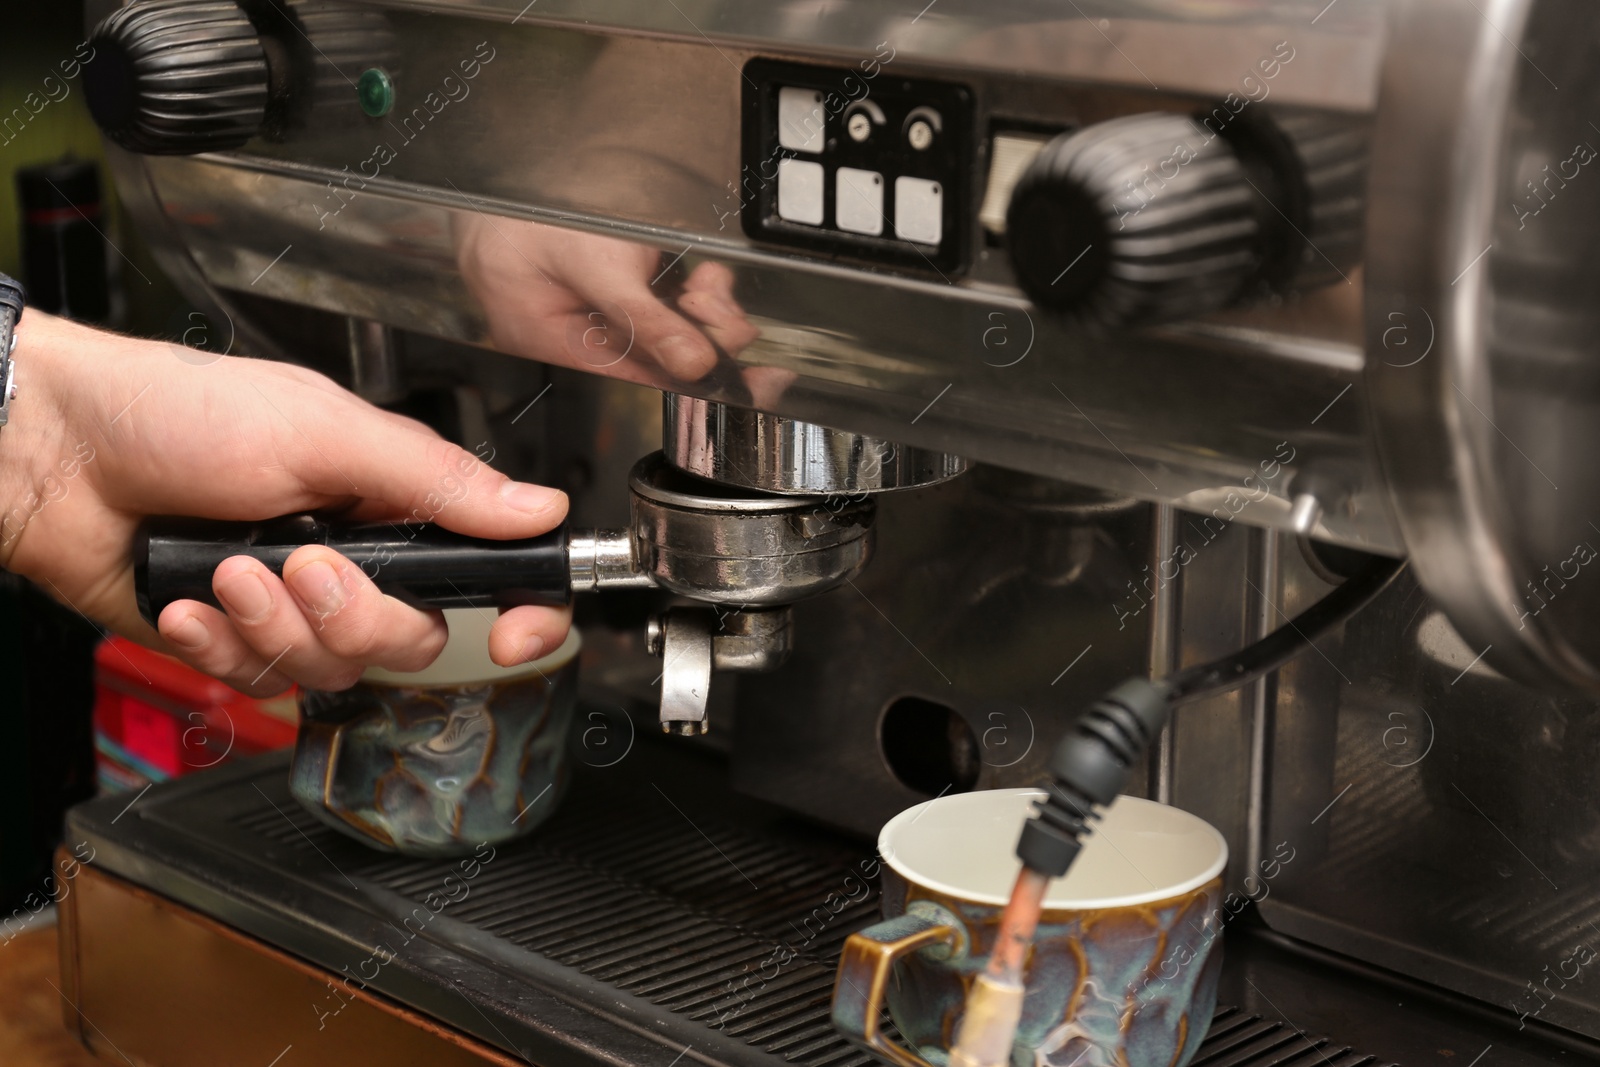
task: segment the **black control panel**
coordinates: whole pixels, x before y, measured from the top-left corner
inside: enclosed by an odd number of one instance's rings
[[[894,76],[892,47],[881,45],[876,56],[851,67],[825,67],[762,59],[751,60],[744,68],[743,149],[740,188],[733,190],[745,233],[755,240],[946,276],[965,267],[971,214],[968,173],[972,156],[972,97],[961,85]]]

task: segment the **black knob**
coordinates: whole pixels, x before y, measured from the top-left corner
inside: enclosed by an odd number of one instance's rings
[[[1259,263],[1260,199],[1230,141],[1185,116],[1150,112],[1109,121],[1055,138],[1040,151],[1013,188],[1006,223],[1010,256],[1021,288],[1038,304],[1103,326],[1177,320],[1219,308],[1237,299],[1251,283]]]
[[[230,0],[138,0],[105,18],[89,37],[94,56],[85,69],[85,85],[91,113],[106,136],[123,147],[144,154],[177,155],[238,148],[254,136],[264,123],[269,102],[269,70],[266,52],[255,28],[240,6]]]
[[[1350,273],[1361,260],[1370,135],[1365,119],[1280,109],[1267,119],[1237,124],[1233,144],[1247,164],[1258,160],[1257,170],[1266,172],[1259,182],[1272,202],[1281,239],[1264,262],[1265,277],[1276,289],[1308,291],[1322,285],[1351,282]]]

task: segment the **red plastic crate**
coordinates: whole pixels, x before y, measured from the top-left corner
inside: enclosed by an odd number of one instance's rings
[[[174,659],[120,637],[103,640],[96,653],[96,701],[94,712],[98,769],[102,788],[114,791],[192,773],[242,757],[293,745],[297,730],[298,715],[295,692],[264,700],[248,697]]]

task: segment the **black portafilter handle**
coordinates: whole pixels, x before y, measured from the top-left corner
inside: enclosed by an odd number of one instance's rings
[[[1096,808],[1110,804],[1120,793],[1130,770],[1158,735],[1169,717],[1171,689],[1163,683],[1137,677],[1124,682],[1092,704],[1054,751],[1049,766],[1051,781],[1045,786],[1047,797],[1025,824],[1016,852],[1026,868],[1053,878],[1064,876],[1081,849]]]
[[[322,544],[350,558],[385,593],[418,608],[509,607],[527,604],[565,605],[571,598],[567,525],[535,538],[494,540],[464,536],[434,525],[397,522],[343,524],[303,514],[258,522],[235,522],[172,518],[148,518],[137,533],[134,548],[136,598],[140,612],[153,626],[167,604],[186,599],[219,606],[212,588],[212,574],[222,561],[241,554],[255,558],[281,577],[287,557],[303,545]]]

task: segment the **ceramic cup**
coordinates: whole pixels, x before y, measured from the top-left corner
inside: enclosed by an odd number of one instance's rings
[[[1180,809],[1124,795],[1110,806],[1066,877],[1051,884],[1027,969],[1023,1015],[1011,1055],[1014,1067],[1183,1067],[1201,1044],[1215,1008],[1227,843],[1212,826]],[[1014,851],[1023,824],[1042,792],[1018,788],[950,795],[910,808],[887,823],[880,834],[883,921],[848,938],[843,953],[833,996],[833,1023],[846,1035],[902,1067],[946,1065],[970,982],[983,970],[996,936],[998,920],[1020,866]],[[894,1044],[878,1027],[884,1003],[906,1045]]]
[[[576,703],[579,636],[576,628],[552,655],[512,668],[500,668],[488,658],[487,643],[493,610],[453,609],[444,612],[450,634],[445,649],[429,668],[412,674],[369,669],[355,687],[342,692],[305,691],[301,698],[301,723],[291,769],[291,794],[323,822],[376,848],[416,856],[455,856],[527,834],[552,813],[568,782],[566,742]]]

